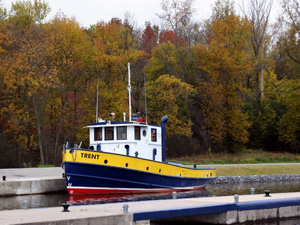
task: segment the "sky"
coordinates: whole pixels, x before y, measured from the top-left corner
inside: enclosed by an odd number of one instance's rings
[[[112,18],[115,17],[123,19],[125,12],[129,12],[133,17],[134,21],[136,21],[138,26],[144,26],[145,22],[149,21],[153,24],[160,25],[159,17],[155,14],[162,12],[160,6],[161,0],[45,0],[49,3],[51,10],[48,19],[53,18],[57,12],[62,12],[69,17],[74,17],[79,22],[81,26],[86,27],[95,24],[99,21],[108,21]],[[215,0],[194,0],[194,7],[196,10],[195,19],[199,21],[210,17]],[[16,0],[2,0],[1,2],[4,7],[8,9],[10,8],[12,2]],[[237,4],[243,0],[236,0]],[[275,4],[280,0],[274,0]],[[274,18],[276,13],[274,11]]]

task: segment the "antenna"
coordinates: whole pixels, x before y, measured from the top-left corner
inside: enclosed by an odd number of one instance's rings
[[[146,81],[146,76],[144,72],[144,82],[145,96],[145,111],[146,119],[146,123],[148,123],[147,114],[147,96]]]
[[[97,79],[97,88],[96,103],[96,124],[98,121],[98,110],[99,106],[98,108],[99,97],[98,92],[99,94],[99,76]]]
[[[129,102],[129,121],[131,121],[131,89],[130,74],[130,63],[128,62],[127,66],[128,64],[128,86],[127,90],[128,88]]]

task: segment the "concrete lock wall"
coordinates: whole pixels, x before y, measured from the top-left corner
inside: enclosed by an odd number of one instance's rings
[[[25,195],[30,194],[37,194],[55,192],[61,192],[66,190],[66,188],[65,179],[61,178],[57,179],[39,179],[33,180],[11,181],[2,181],[0,184],[0,196]]]
[[[186,222],[193,223],[197,223],[220,224],[228,224],[243,223],[251,221],[260,221],[272,219],[283,219],[295,217],[300,217],[300,206],[288,206],[290,207],[285,207],[269,209],[252,210],[240,211],[229,211],[221,213],[214,213],[195,216],[191,216],[179,218],[172,218],[160,220],[163,221]],[[155,221],[158,222],[159,220]]]

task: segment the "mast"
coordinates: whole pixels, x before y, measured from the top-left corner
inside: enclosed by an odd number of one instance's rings
[[[128,88],[129,102],[129,121],[131,121],[131,107],[132,109],[131,104],[131,89],[130,74],[130,64],[128,61]]]

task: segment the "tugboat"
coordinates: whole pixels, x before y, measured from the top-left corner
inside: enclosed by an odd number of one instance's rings
[[[189,191],[204,188],[208,182],[216,178],[216,172],[214,168],[197,168],[196,164],[193,167],[185,166],[182,163],[166,161],[166,132],[165,126],[168,120],[168,116],[162,117],[160,126],[148,124],[146,120],[134,114],[131,117],[131,105],[129,99],[129,121],[126,121],[126,114],[123,112],[124,121],[105,121],[99,118],[97,122],[88,126],[90,140],[89,149],[83,149],[76,145],[72,149],[68,143],[64,146],[63,153],[63,166],[65,173],[66,184],[69,195],[85,195],[149,193],[180,191]],[[113,119],[116,116],[112,112],[109,118]],[[129,85],[129,96],[130,94],[130,83]]]

